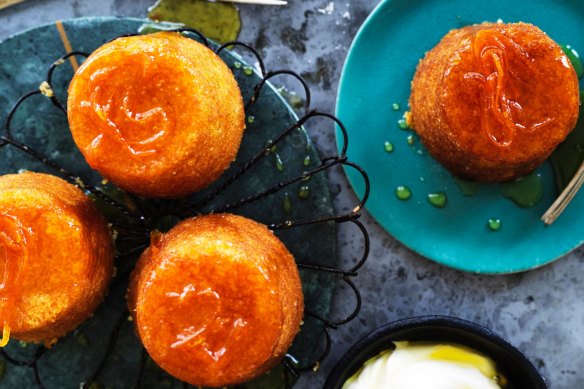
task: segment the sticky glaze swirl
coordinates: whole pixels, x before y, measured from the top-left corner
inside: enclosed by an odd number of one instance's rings
[[[125,66],[114,66],[101,69],[92,74],[89,79],[88,88],[93,91],[88,95],[89,100],[82,101],[82,106],[93,111],[103,131],[97,135],[91,143],[90,150],[99,149],[108,145],[102,143],[105,137],[109,137],[117,144],[125,148],[135,157],[156,153],[163,147],[164,138],[170,134],[174,127],[174,123],[168,119],[174,115],[173,105],[157,97],[157,92],[167,81],[163,75],[159,75],[154,67],[142,62],[129,63]],[[128,77],[129,72],[139,72],[145,80],[158,79],[154,84],[149,82],[121,85]]]
[[[543,163],[555,148],[575,126],[579,109],[579,89],[577,76],[562,48],[536,26],[523,23],[482,23],[450,31],[419,63],[413,80],[410,101],[411,112],[408,121],[426,147],[429,153],[454,174],[467,179],[481,181],[506,181],[525,175]]]
[[[155,34],[117,38],[94,51],[78,69],[70,84],[67,108],[69,124],[73,139],[90,166],[119,187],[140,196],[170,198],[182,197],[206,187],[220,176],[236,157],[245,127],[245,116],[241,94],[232,72],[217,54],[205,46],[177,33],[161,32]]]

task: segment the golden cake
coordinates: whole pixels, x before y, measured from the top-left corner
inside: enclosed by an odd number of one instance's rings
[[[77,326],[91,315],[103,299],[113,273],[114,249],[108,226],[94,206],[92,201],[76,187],[59,178],[46,174],[25,173],[0,176],[0,315],[0,323],[4,332],[3,343],[7,342],[9,336],[24,341],[43,341],[62,336]]]
[[[303,313],[303,296],[298,271],[292,256],[281,241],[263,225],[243,217],[229,214],[216,214],[185,220],[167,233],[153,236],[150,247],[141,256],[131,278],[128,296],[128,303],[134,319],[138,335],[152,359],[168,373],[192,385],[218,387],[241,383],[263,374],[281,360],[299,329]]]
[[[222,60],[212,51],[198,42],[174,32],[161,32],[153,34],[118,38],[102,46],[92,53],[77,71],[69,87],[68,108],[69,125],[74,139],[89,165],[124,190],[146,197],[176,198],[187,195],[205,187],[217,179],[235,158],[240,145],[244,128],[244,111],[241,93],[232,73]]]
[[[556,43],[537,27],[526,23],[505,24],[484,23],[450,31],[419,63],[412,84],[408,122],[419,136],[431,155],[452,172],[460,177],[480,181],[506,181],[525,175],[541,164],[573,129],[577,121],[579,106],[579,88],[577,76],[568,58]]]

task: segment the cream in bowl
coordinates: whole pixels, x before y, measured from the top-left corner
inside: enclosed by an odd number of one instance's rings
[[[424,316],[405,319],[383,325],[363,338],[350,348],[333,369],[324,385],[324,389],[419,389],[470,389],[548,389],[545,380],[533,365],[518,349],[490,330],[477,324],[453,317],[441,316]]]
[[[479,389],[505,389],[506,379],[497,373],[495,363],[489,358],[472,349],[454,344],[398,341],[393,343],[395,347],[393,350],[387,350],[365,362],[362,368],[345,382],[342,389],[388,388],[403,389],[464,389],[468,388]]]

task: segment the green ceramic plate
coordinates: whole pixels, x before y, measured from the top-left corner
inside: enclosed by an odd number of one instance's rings
[[[76,388],[96,370],[104,354],[112,330],[121,316],[120,337],[109,354],[103,370],[91,388],[135,388],[141,364],[142,347],[134,334],[132,323],[124,318],[126,280],[122,275],[133,267],[134,258],[117,261],[118,275],[105,302],[91,319],[44,354],[39,363],[40,377],[47,388]],[[65,52],[63,41],[56,27],[52,24],[36,28],[10,38],[0,44],[0,120],[3,124],[8,110],[21,95],[37,88],[45,78],[48,67]],[[16,113],[12,127],[15,137],[77,174],[87,183],[100,186],[101,178],[87,166],[71,139],[65,116],[43,95],[31,97]],[[208,207],[212,209],[256,193],[318,164],[319,159],[305,131],[298,131],[277,148],[276,153],[270,154]],[[297,194],[300,184],[234,211],[266,223],[271,223],[312,217],[316,215],[331,216],[333,212],[326,178],[322,175],[301,184],[309,188],[309,198],[300,198]],[[266,142],[295,122],[297,118],[290,108],[272,87],[268,86],[263,90],[257,103],[249,114],[255,118],[249,121],[236,163],[224,176],[229,176],[236,167],[265,146]],[[336,267],[336,226],[332,223],[296,228],[278,233],[298,262]],[[143,21],[138,19],[84,18],[62,22],[72,49],[89,53],[105,42],[120,35],[136,32]],[[306,307],[324,317],[328,316],[335,279],[327,273],[301,270]],[[307,319],[290,352],[303,364],[313,362],[322,346],[322,328],[315,322]],[[9,145],[0,149],[0,174],[16,172],[20,169],[55,172]],[[0,388],[36,388],[32,370],[25,367],[16,367],[0,358]],[[249,74],[240,57],[226,51],[222,57],[233,70],[246,101],[260,78],[255,74]],[[171,378],[147,359],[140,387],[164,388],[183,387],[182,383]],[[66,101],[66,92],[73,68],[68,61],[55,70],[53,87],[61,101]],[[281,368],[277,368],[269,374],[243,387],[279,388],[285,386]],[[7,348],[9,354],[24,361],[33,354],[37,347],[13,341]],[[281,163],[278,170],[276,161],[279,156]],[[306,166],[308,155],[311,162]]]
[[[349,158],[364,167],[372,180],[372,190],[367,209],[391,235],[413,250],[430,259],[461,270],[484,273],[505,273],[523,271],[543,265],[569,252],[584,242],[584,193],[580,192],[557,222],[547,228],[539,219],[557,196],[552,171],[547,161],[539,170],[544,182],[543,199],[534,207],[522,208],[502,196],[500,184],[481,184],[475,196],[464,196],[449,172],[428,155],[414,135],[414,145],[406,143],[412,132],[398,128],[397,123],[407,106],[411,81],[418,61],[451,29],[485,21],[530,22],[547,32],[556,42],[568,44],[584,54],[584,8],[581,0],[518,0],[514,1],[444,0],[388,0],[382,2],[367,19],[353,42],[341,78],[337,109],[337,115],[347,127],[351,141]],[[446,207],[440,209],[428,204],[427,194],[445,191],[448,200]],[[400,184],[409,187],[413,195],[406,201],[398,200],[393,192]],[[499,218],[503,226],[495,233],[486,226],[490,218]],[[346,171],[356,192],[362,193],[362,185],[353,172]],[[394,151],[388,154],[383,148],[386,141],[393,143]],[[401,106],[396,112],[391,108],[394,102]]]

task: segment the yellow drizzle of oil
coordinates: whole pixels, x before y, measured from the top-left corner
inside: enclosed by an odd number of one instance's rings
[[[480,370],[481,373],[487,377],[494,377],[496,373],[493,363],[485,357],[470,350],[460,347],[449,345],[437,345],[429,356],[431,359],[447,361],[473,366]]]

